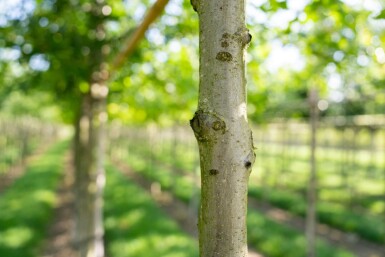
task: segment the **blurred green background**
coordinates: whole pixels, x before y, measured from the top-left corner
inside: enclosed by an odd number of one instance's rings
[[[246,23],[253,38],[246,55],[249,122],[253,131],[257,157],[249,183],[248,237],[251,256],[280,257],[306,257],[305,224],[308,180],[310,171],[310,112],[308,94],[309,90],[317,90],[319,97],[316,103],[319,112],[316,149],[318,242],[317,257],[345,256],[385,257],[385,3],[380,0],[313,0],[247,0],[246,5]],[[60,215],[64,181],[72,186],[68,157],[74,125],[84,95],[91,91],[93,78],[103,78],[103,70],[112,70],[113,62],[155,1],[123,0],[0,0],[0,256],[72,256],[61,252],[71,243],[52,246],[49,238],[61,235],[61,231],[52,232],[51,228]],[[109,92],[106,108],[109,118],[107,132],[107,179],[104,197],[105,244],[107,256],[197,256],[196,217],[199,201],[200,178],[198,149],[189,124],[197,105],[199,80],[198,17],[188,1],[170,0],[161,16],[147,29],[143,38],[122,66],[107,75]],[[67,208],[73,208],[70,199]]]

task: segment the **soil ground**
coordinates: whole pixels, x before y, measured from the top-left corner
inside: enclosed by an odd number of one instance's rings
[[[73,231],[74,224],[72,216],[74,207],[73,202],[72,186],[74,181],[72,164],[71,159],[69,153],[66,158],[65,171],[63,175],[61,183],[57,192],[58,196],[58,203],[54,211],[54,218],[47,232],[47,239],[43,247],[43,257],[72,257],[76,256],[75,252],[72,246],[71,237],[72,239],[71,231]]]

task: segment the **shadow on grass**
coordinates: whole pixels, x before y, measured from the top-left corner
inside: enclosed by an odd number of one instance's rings
[[[126,256],[145,257],[151,256],[174,257],[192,257],[198,256],[198,246],[196,241],[182,232],[174,221],[168,217],[154,204],[150,196],[140,188],[130,182],[114,168],[110,166],[107,169],[107,183],[105,191],[105,222],[107,253],[109,257],[122,257]]]
[[[67,142],[62,142],[55,145],[39,158],[33,161],[27,168],[25,175],[15,181],[13,185],[0,196],[0,256],[15,257],[26,257],[39,256],[39,248],[41,243],[45,236],[46,230],[52,215],[52,210],[56,202],[56,190],[62,169],[63,157],[64,153],[68,146]]]

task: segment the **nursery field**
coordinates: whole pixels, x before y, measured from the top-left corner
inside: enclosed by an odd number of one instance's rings
[[[385,257],[385,2],[381,0],[356,1],[234,0],[144,0],[69,0],[0,0],[0,257],[348,257]]]
[[[48,123],[44,124],[40,120],[28,117],[29,118],[7,118],[0,116],[0,147],[1,151],[0,160],[0,175],[1,175],[11,170],[14,165],[18,163],[23,163],[27,157],[39,146],[41,146],[40,142],[44,137],[45,144],[48,144],[50,140],[54,138],[57,130],[54,125]]]
[[[106,168],[106,185],[104,195],[104,211],[105,247],[107,256],[150,256],[154,255],[174,257],[198,256],[197,227],[190,223],[196,223],[200,194],[200,176],[198,150],[194,137],[188,127],[177,127],[165,129],[154,127],[127,128],[122,126],[112,125],[109,130],[108,164]],[[318,131],[317,160],[317,215],[318,223],[317,256],[322,257],[384,257],[385,232],[384,205],[385,192],[384,161],[384,132],[380,131],[322,128]],[[249,191],[249,207],[247,220],[249,249],[252,256],[275,257],[306,257],[305,221],[307,201],[306,195],[309,166],[309,133],[306,124],[272,124],[254,129],[254,142],[256,146],[256,163],[250,176]],[[71,141],[52,136],[52,142],[43,147],[39,143],[42,133],[35,133],[28,142],[28,153],[3,164],[2,178],[7,178],[10,182],[0,187],[0,256],[51,256],[43,254],[49,252],[55,256],[66,256],[65,252],[72,249],[71,240],[53,248],[50,237],[70,237],[71,226],[52,233],[52,227],[73,216],[59,217],[62,193],[60,186],[71,172],[69,168]],[[163,193],[169,194],[168,201],[177,201],[182,212],[173,209],[173,202],[166,210],[158,196]],[[25,158],[18,176],[12,176],[14,169]],[[6,141],[8,146],[19,143],[8,135]],[[70,200],[66,207],[73,212],[73,204]],[[192,229],[185,229],[188,224]]]
[[[337,249],[338,245],[360,256],[382,256],[384,251],[385,226],[384,211],[385,186],[384,177],[384,140],[379,139],[385,138],[382,131],[360,129],[358,133],[349,128],[345,129],[321,128],[318,135],[319,141],[317,148],[317,178],[318,182],[317,193],[318,198],[317,209],[317,216],[320,224],[319,233],[325,241],[320,240],[318,253],[322,256],[345,256],[345,252]],[[307,205],[306,194],[307,182],[310,170],[309,130],[306,124],[277,124],[272,124],[263,128],[255,128],[254,136],[257,158],[250,180],[249,190],[250,202],[257,203],[257,210],[249,209],[249,222],[261,221],[254,226],[249,225],[249,241],[251,246],[270,256],[305,256],[305,240],[301,226],[291,226],[290,221],[283,225],[282,219],[269,216],[264,207],[269,206],[284,211],[285,215],[297,218],[305,218]],[[194,139],[187,128],[175,128],[171,130],[158,130],[154,128],[123,131],[111,129],[111,142],[110,157],[124,160],[135,170],[139,172],[165,190],[169,190],[188,205],[198,207],[200,181],[198,151]],[[322,230],[330,231],[323,234]]]

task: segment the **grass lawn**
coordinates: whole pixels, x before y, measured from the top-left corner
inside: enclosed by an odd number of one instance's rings
[[[270,257],[305,257],[305,248],[306,242],[303,234],[290,228],[280,224],[268,218],[262,214],[254,210],[249,210],[248,223],[248,238],[249,244],[259,251]],[[135,171],[139,172],[149,179],[160,183],[163,189],[170,190],[175,196],[184,201],[187,202],[193,198],[193,193],[198,192],[197,187],[186,175],[182,176],[176,176],[175,172],[171,172],[170,168],[167,168],[159,162],[152,163],[148,161],[148,155],[144,155],[143,152],[137,153],[133,150],[124,158],[127,162]],[[322,240],[318,240],[317,245],[318,257],[353,257],[355,255],[345,250],[335,248],[329,245]]]
[[[126,179],[116,168],[108,165],[107,172],[107,183],[105,191],[105,238],[108,256],[117,257],[127,257],[131,256],[140,257],[156,256],[169,257],[194,257],[198,256],[198,246],[196,240],[183,233],[176,223],[158,208],[147,193],[131,182]]]
[[[65,152],[68,148],[68,142],[61,142],[54,145],[43,154],[28,165],[25,175],[15,181],[13,185],[0,196],[0,256],[9,257],[28,257],[39,256],[40,246],[46,235],[47,226],[50,222],[53,213],[53,209],[57,200],[56,195],[56,191],[62,170],[64,161],[63,157]]]

